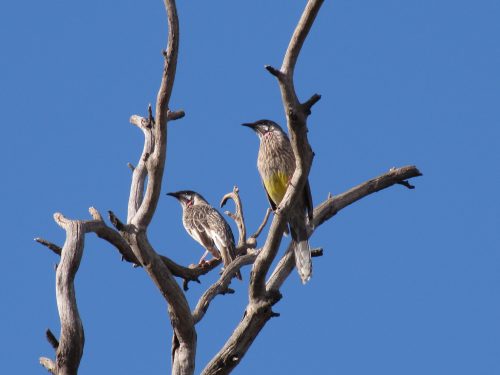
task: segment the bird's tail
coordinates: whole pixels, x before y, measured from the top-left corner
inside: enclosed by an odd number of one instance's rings
[[[306,284],[310,279],[312,275],[312,264],[310,248],[307,240],[303,240],[301,241],[295,242],[294,247],[295,261],[296,267],[303,284]]]

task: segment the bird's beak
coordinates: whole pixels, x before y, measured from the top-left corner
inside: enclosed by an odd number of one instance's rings
[[[240,125],[248,127],[254,130],[256,130],[257,125],[254,123],[244,123]]]
[[[255,131],[256,133],[260,133],[258,125],[254,123],[243,123],[242,126],[248,127]]]
[[[165,195],[167,195],[171,196],[177,199],[179,199],[179,193],[177,192],[170,192]]]

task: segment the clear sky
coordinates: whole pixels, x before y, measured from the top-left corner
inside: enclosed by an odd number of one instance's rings
[[[269,322],[235,372],[239,374],[440,374],[500,374],[500,221],[499,217],[500,65],[500,1],[462,1],[326,0],[299,58],[295,76],[298,95],[303,101],[316,92],[323,95],[309,120],[309,138],[316,155],[310,178],[315,203],[397,166],[416,164],[425,176],[413,180],[415,191],[396,186],[366,198],[347,209],[317,230],[310,244],[325,248],[325,256],[314,260],[314,278],[304,287],[294,272],[283,288],[284,298],[273,308],[282,316]],[[54,266],[59,257],[32,241],[37,235],[62,245],[65,235],[51,217],[56,210],[71,218],[88,218],[87,207],[113,211],[124,220],[131,176],[126,162],[136,163],[142,148],[142,133],[128,123],[130,114],[145,114],[148,102],[154,102],[162,68],[161,50],[166,44],[166,20],[162,1],[36,1],[5,1],[0,4],[0,104],[2,116],[2,270],[0,274],[0,358],[3,373],[44,374],[37,357],[55,355],[43,335],[48,326],[58,335],[59,326],[54,289]],[[285,124],[277,81],[263,69],[265,63],[278,67],[305,1],[179,1],[181,39],[178,72],[171,103],[173,109],[184,108],[187,117],[171,124],[163,191],[196,189],[215,205],[235,184],[240,187],[250,232],[257,227],[268,205],[256,171],[257,137],[239,124],[266,117]],[[164,374],[169,372],[171,332],[164,301],[143,271],[121,261],[117,250],[88,234],[83,259],[76,281],[78,304],[85,328],[86,344],[80,369],[82,374]],[[233,282],[237,294],[217,298],[198,328],[197,373],[215,354],[241,318],[247,299],[248,268],[244,269],[242,283]],[[148,234],[157,250],[183,264],[195,263],[204,251],[182,229],[179,203],[163,194]],[[215,271],[187,292],[191,306],[216,277]]]

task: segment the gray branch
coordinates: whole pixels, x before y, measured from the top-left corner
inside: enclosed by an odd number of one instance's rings
[[[193,318],[196,324],[203,318],[211,302],[217,295],[228,293],[228,287],[234,276],[243,266],[253,264],[259,252],[253,249],[257,246],[257,238],[261,232],[267,221],[271,210],[267,210],[263,222],[252,236],[246,239],[246,227],[243,214],[243,206],[239,194],[239,190],[235,185],[233,191],[224,195],[220,204],[222,208],[230,198],[235,202],[235,213],[226,212],[237,224],[239,232],[239,239],[236,251],[237,255],[236,259],[227,266],[218,281],[208,288],[200,298],[193,312]]]
[[[310,230],[309,237],[318,227],[338,213],[342,209],[369,195],[392,186],[396,184],[400,184],[411,178],[418,177],[422,175],[420,171],[414,166],[406,166],[399,168],[393,168],[388,172],[358,185],[341,194],[329,198],[323,202],[314,209],[313,220],[314,227]],[[275,291],[279,289],[292,271],[295,264],[294,255],[290,245],[285,254],[277,265],[267,284],[267,291]]]
[[[197,338],[195,326],[204,316],[216,295],[235,292],[228,288],[232,278],[242,266],[253,264],[249,290],[249,301],[243,318],[225,344],[202,371],[203,375],[228,374],[237,366],[268,320],[279,315],[271,309],[281,298],[280,289],[294,268],[294,255],[290,245],[269,277],[270,268],[277,254],[289,215],[299,214],[296,203],[308,177],[314,155],[307,139],[307,119],[314,105],[322,98],[317,93],[301,104],[297,97],[293,80],[294,69],[302,47],[324,0],[309,0],[292,36],[280,70],[266,65],[267,70],[276,77],[280,88],[290,138],[296,162],[296,168],[286,193],[272,220],[269,233],[262,248],[256,251],[257,239],[270,215],[269,209],[257,232],[247,239],[242,207],[237,188],[223,198],[223,203],[229,199],[235,200],[236,212],[228,214],[235,220],[239,230],[238,256],[225,270],[217,282],[204,293],[192,313],[183,292],[174,277],[183,277],[185,291],[189,281],[194,281],[217,266],[221,260],[214,259],[201,267],[184,267],[155,251],[148,240],[147,229],[157,208],[166,161],[167,137],[167,123],[184,117],[184,111],[170,111],[169,104],[175,76],[179,44],[179,26],[175,0],[164,0],[168,21],[168,44],[164,56],[164,67],[154,109],[149,104],[147,117],[133,115],[129,121],[144,133],[144,146],[136,167],[130,166],[132,175],[126,224],[122,222],[110,211],[110,219],[115,228],[107,226],[97,209],[90,209],[93,221],[67,220],[60,213],[54,216],[57,223],[66,230],[66,240],[63,248],[40,238],[34,239],[62,257],[56,272],[56,296],[61,325],[59,341],[49,330],[46,336],[56,352],[56,360],[40,357],[40,363],[52,374],[76,374],[83,353],[84,341],[83,325],[78,313],[73,282],[83,253],[85,233],[92,232],[118,249],[124,260],[144,268],[167,302],[168,312],[174,333],[172,339],[172,375],[192,375],[194,371]],[[408,166],[396,169],[361,184],[337,196],[331,196],[315,208],[313,224],[308,235],[342,209],[368,195],[396,184],[412,189],[414,187],[406,180],[421,175],[416,167]],[[323,250],[318,249],[314,254],[320,256]]]
[[[127,224],[120,233],[129,245],[138,263],[144,268],[167,302],[169,315],[174,333],[172,351],[172,374],[181,375],[191,375],[194,371],[197,335],[194,327],[194,323],[188,303],[183,292],[175,280],[170,269],[151,245],[147,237],[146,230],[154,215],[160,195],[163,175],[165,167],[167,138],[167,123],[169,119],[178,119],[184,115],[184,111],[174,112],[169,110],[169,103],[175,77],[179,43],[179,26],[176,7],[174,0],[164,0],[168,21],[168,42],[167,49],[164,53],[164,65],[160,86],[157,97],[154,117],[150,106],[147,119],[136,116],[131,116],[131,122],[143,131],[145,138],[145,142],[142,154],[138,164],[133,173],[129,202]],[[143,194],[146,176],[148,180]]]
[[[265,279],[278,250],[286,223],[285,218],[291,214],[301,215],[301,212],[292,212],[307,180],[312,162],[313,154],[307,138],[307,118],[310,113],[310,107],[320,99],[307,101],[306,105],[302,105],[297,98],[293,81],[294,68],[303,44],[324,0],[309,0],[296,27],[289,44],[280,70],[267,66],[267,70],[277,77],[280,89],[288,127],[290,139],[296,162],[296,168],[285,195],[276,212],[264,247],[254,263],[250,288],[250,299],[254,301],[265,298]]]
[[[156,102],[155,117],[150,104],[147,119],[136,115],[131,117],[130,122],[140,128],[144,134],[144,147],[138,163],[133,170],[128,207],[127,223],[123,224],[110,212],[110,217],[116,231],[106,225],[97,211],[92,211],[95,220],[89,222],[64,220],[61,214],[57,219],[60,225],[64,224],[67,231],[67,241],[61,252],[61,263],[57,271],[58,276],[57,285],[61,283],[60,272],[68,272],[67,267],[62,267],[67,261],[66,248],[70,247],[73,258],[78,255],[78,263],[83,249],[83,231],[92,231],[115,246],[126,260],[142,266],[156,285],[167,302],[169,315],[174,332],[174,345],[172,349],[172,374],[193,374],[196,348],[196,333],[190,309],[184,294],[173,277],[171,269],[180,270],[169,258],[159,256],[148,241],[146,231],[156,209],[160,194],[166,156],[167,126],[168,120],[175,120],[184,116],[184,111],[170,111],[168,107],[175,76],[179,42],[179,29],[175,0],[164,0],[168,21],[168,42],[167,49],[164,53],[164,67]],[[59,310],[61,316],[62,332],[55,366],[50,359],[42,359],[41,363],[50,371],[57,373],[76,373],[83,349],[83,332],[76,308],[72,279],[78,267],[70,268],[74,273],[69,277],[72,284],[58,290],[58,304],[63,297],[70,301],[63,306],[70,306]],[[73,366],[67,371],[61,371],[60,352],[65,355],[64,366]],[[68,330],[67,319],[73,324],[73,335],[65,334]],[[39,241],[57,253],[57,247]]]
[[[176,5],[174,0],[164,0],[168,21],[168,42],[167,49],[164,53],[164,67],[160,87],[157,96],[155,112],[156,118],[152,120],[151,139],[151,147],[146,162],[148,181],[143,201],[142,202],[133,218],[130,218],[130,223],[139,228],[147,227],[153,217],[160,196],[162,179],[166,160],[167,128],[168,117],[170,112],[172,117],[179,118],[185,113],[179,112],[173,115],[169,110],[169,103],[173,87],[175,77],[179,45],[179,23],[177,13]]]
[[[58,212],[54,216],[55,222],[66,231],[66,240],[60,252],[60,262],[56,271],[56,297],[61,326],[59,342],[48,329],[47,338],[56,351],[56,361],[44,357],[40,357],[40,363],[50,372],[54,374],[76,374],[83,353],[84,343],[84,334],[83,325],[78,311],[74,286],[74,281],[83,254],[85,233],[94,230],[95,221],[70,220]],[[53,244],[47,242],[39,241],[54,251]]]
[[[220,207],[223,207],[229,199],[233,200],[235,204],[235,212],[233,213],[226,211],[225,213],[233,219],[237,225],[239,234],[238,246],[241,247],[246,243],[246,228],[244,220],[243,209],[239,195],[239,190],[237,186],[234,186],[233,191],[224,195],[220,203]]]
[[[212,359],[202,372],[203,375],[228,374],[239,362],[248,350],[254,339],[272,316],[272,306],[279,301],[281,295],[279,290],[292,271],[295,265],[294,254],[290,244],[266,284],[266,298],[248,304],[245,312],[245,316],[221,350]],[[420,171],[414,166],[406,166],[399,168],[395,168],[384,174],[360,184],[339,195],[329,197],[314,209],[314,226],[308,235],[312,235],[315,229],[331,218],[344,208],[357,201],[369,195],[411,178],[421,176]]]
[[[267,222],[272,211],[272,209],[270,208],[268,208],[262,222],[254,234],[251,235],[250,238],[257,238],[261,233],[267,223]]]
[[[97,236],[105,240],[116,248],[122,256],[122,260],[126,261],[136,266],[140,266],[140,262],[135,255],[127,241],[123,238],[119,232],[110,227],[100,218],[94,225],[94,231]],[[188,290],[187,284],[191,281],[200,282],[199,277],[208,273],[219,265],[221,261],[215,258],[207,262],[203,266],[197,265],[186,267],[182,266],[166,256],[159,254],[160,258],[174,276],[184,279],[184,290]],[[61,255],[61,247],[47,240],[37,237],[35,241],[45,246],[58,255]],[[94,210],[97,214],[97,210],[90,208]],[[122,229],[126,227],[124,225]]]
[[[242,266],[252,264],[255,260],[258,252],[252,251],[247,254],[238,257],[232,262],[226,268],[218,281],[211,286],[201,297],[193,313],[193,318],[196,325],[204,316],[211,302],[217,295],[225,293],[232,279],[236,273]]]
[[[145,181],[147,176],[147,169],[146,164],[149,157],[153,151],[153,137],[151,127],[154,120],[152,117],[147,119],[137,115],[133,115],[130,119],[130,123],[138,127],[144,133],[144,144],[142,153],[137,165],[133,170],[131,187],[129,197],[128,208],[127,223],[130,223],[143,203]],[[149,112],[151,107],[149,106]]]

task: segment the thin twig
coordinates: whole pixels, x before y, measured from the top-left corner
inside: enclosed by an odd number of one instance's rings
[[[323,256],[323,248],[315,248],[310,250],[311,252],[311,257],[319,257]]]
[[[409,189],[413,189],[416,187],[412,185],[407,181],[400,181],[402,182],[398,182],[396,183],[404,186],[408,188]]]
[[[37,242],[45,246],[51,250],[56,254],[60,256],[61,254],[62,248],[59,246],[51,242],[39,237],[35,238],[34,240]]]
[[[272,211],[272,209],[271,208],[267,208],[266,213],[262,222],[254,234],[253,234],[249,237],[256,238],[261,234],[261,233],[267,222]]]
[[[55,336],[50,329],[47,329],[46,332],[46,337],[49,343],[53,348],[55,350],[57,350],[59,346],[59,342]]]
[[[236,222],[238,229],[239,235],[238,246],[243,246],[246,242],[246,228],[245,224],[244,219],[243,209],[240,197],[239,196],[239,190],[237,186],[233,186],[233,191],[224,195],[220,203],[220,207],[223,207],[229,199],[233,200],[235,204],[235,212],[233,213],[226,211],[226,215],[227,214]]]
[[[256,258],[258,252],[254,252],[238,257],[227,266],[218,281],[211,286],[200,298],[193,312],[193,318],[196,324],[203,318],[211,302],[217,295],[226,293],[229,284],[236,273],[242,267],[245,265],[252,264]]]
[[[113,211],[108,211],[109,219],[115,228],[119,231],[125,231],[126,229],[126,227],[119,219],[114,213]]]
[[[56,271],[56,297],[61,326],[60,338],[59,342],[49,329],[46,334],[48,340],[56,351],[56,362],[44,357],[40,358],[40,363],[50,372],[56,374],[76,374],[78,370],[79,364],[83,353],[84,339],[84,335],[83,326],[79,314],[77,306],[74,285],[74,280],[83,254],[84,240],[85,233],[91,230],[94,223],[90,221],[69,220],[59,213],[54,214],[55,222],[66,231],[66,241],[60,253],[61,259]]]
[[[276,256],[286,224],[285,218],[303,214],[300,209],[300,202],[302,202],[302,192],[308,178],[313,156],[312,150],[307,138],[307,119],[313,104],[319,100],[320,96],[316,94],[304,104],[299,103],[293,81],[294,68],[303,44],[324,0],[309,0],[295,29],[285,54],[281,68],[278,70],[269,66],[265,66],[269,72],[278,78],[278,83],[280,88],[284,111],[285,111],[292,149],[294,154],[296,167],[286,192],[282,199],[271,224],[267,240],[253,267],[250,289],[250,300],[255,301],[265,297],[265,279]]]
[[[392,186],[401,181],[420,176],[422,175],[418,169],[414,166],[407,166],[399,168],[394,168],[382,175],[371,179],[356,186],[343,193],[328,198],[319,205],[315,207],[313,217],[313,226],[309,234],[310,237],[318,227],[338,213],[339,211],[361,199],[367,196]],[[273,290],[275,291],[279,290],[286,279],[292,271],[295,264],[291,245],[278,263],[267,283],[266,289],[269,291]]]
[[[46,357],[40,357],[39,360],[40,364],[48,371],[52,374],[56,374],[56,365],[54,361]]]
[[[174,121],[182,118],[185,116],[185,112],[183,110],[175,111],[170,111],[169,109],[167,116],[168,121]]]

